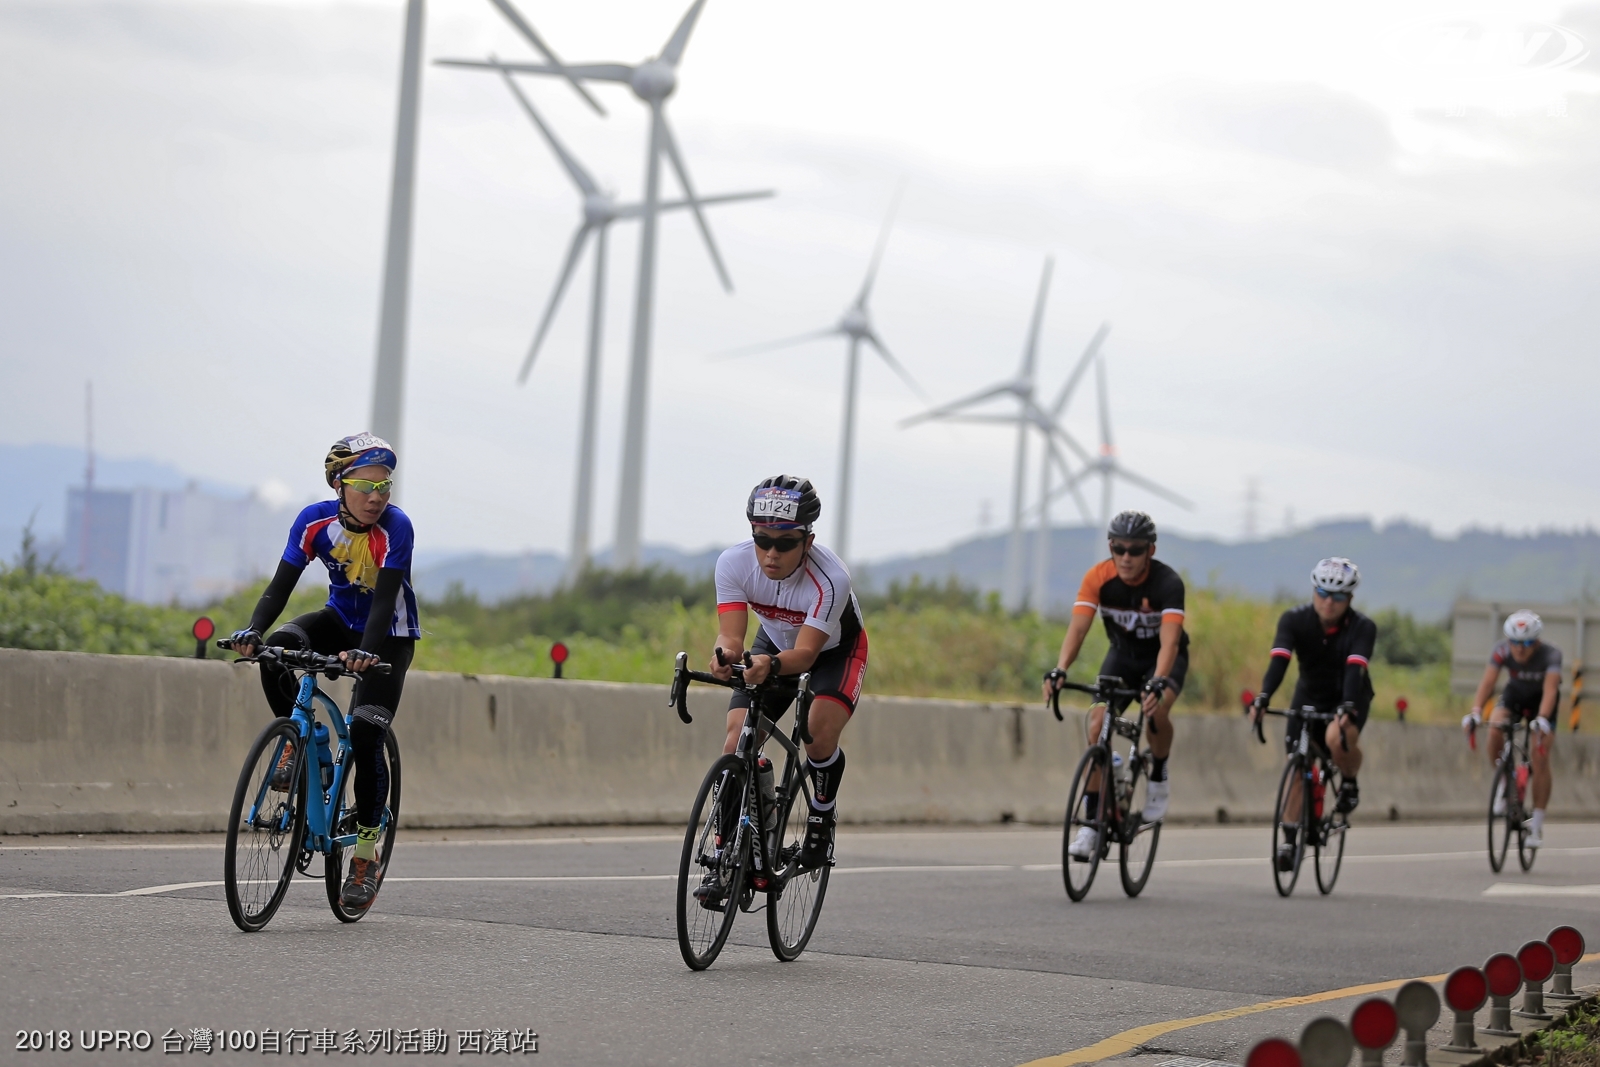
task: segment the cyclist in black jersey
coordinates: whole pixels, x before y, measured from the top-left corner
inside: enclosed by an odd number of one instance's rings
[[[1055,670],[1043,682],[1046,699],[1051,697],[1076,659],[1096,616],[1101,617],[1111,645],[1099,673],[1120,679],[1123,688],[1143,688],[1142,703],[1147,714],[1152,762],[1142,817],[1148,823],[1165,818],[1170,795],[1167,767],[1174,736],[1170,710],[1182,689],[1188,666],[1188,638],[1184,628],[1184,582],[1174,569],[1155,559],[1157,529],[1149,514],[1125,510],[1110,521],[1107,534],[1111,557],[1096,564],[1084,576]],[[1068,851],[1075,857],[1089,857],[1098,845],[1095,830],[1083,826]],[[1085,789],[1086,814],[1092,819],[1099,805],[1099,772],[1095,771]],[[1087,724],[1088,738],[1097,738],[1102,728],[1103,705],[1092,706]]]
[[[1506,639],[1494,648],[1474,699],[1472,710],[1463,720],[1463,727],[1472,732],[1482,721],[1482,707],[1492,694],[1502,669],[1508,673],[1508,682],[1490,716],[1487,756],[1497,766],[1505,746],[1505,727],[1516,718],[1527,718],[1538,736],[1528,756],[1532,771],[1533,808],[1524,844],[1532,848],[1542,847],[1542,827],[1553,784],[1550,757],[1562,669],[1562,654],[1558,648],[1541,640],[1542,620],[1533,611],[1523,610],[1509,615],[1503,627]],[[1495,814],[1503,814],[1505,800],[1497,797]]]
[[[1252,721],[1257,723],[1285,677],[1291,657],[1298,660],[1299,676],[1291,702],[1295,709],[1311,707],[1320,712],[1336,711],[1338,716],[1315,741],[1328,752],[1344,777],[1335,810],[1346,815],[1359,805],[1357,777],[1363,757],[1358,741],[1374,696],[1368,668],[1377,637],[1376,623],[1353,608],[1352,597],[1360,578],[1357,566],[1343,556],[1321,560],[1312,571],[1313,600],[1281,614],[1274,640],[1270,662],[1251,710]],[[1293,870],[1295,851],[1294,826],[1300,815],[1301,783],[1298,778],[1291,781],[1283,812],[1288,840],[1279,842],[1277,860],[1280,870]],[[1292,719],[1285,746],[1292,753],[1298,746],[1303,723]]]

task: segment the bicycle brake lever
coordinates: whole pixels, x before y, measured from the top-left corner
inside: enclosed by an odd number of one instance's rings
[[[1059,705],[1060,695],[1060,690],[1057,689],[1052,692],[1050,703],[1054,716],[1058,722],[1064,722],[1064,717]]]
[[[1267,743],[1264,733],[1264,715],[1257,718],[1253,723],[1253,729],[1256,737],[1259,743],[1263,744]]]
[[[680,651],[676,657],[673,681],[669,696],[669,705],[675,709],[681,721],[689,725],[693,720],[687,709],[686,695],[688,686],[687,667],[688,658],[686,652]],[[718,657],[721,660],[721,650],[717,649]]]

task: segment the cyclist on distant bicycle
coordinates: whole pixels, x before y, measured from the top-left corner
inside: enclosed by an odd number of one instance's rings
[[[1117,678],[1119,687],[1143,689],[1142,704],[1147,716],[1152,761],[1142,818],[1147,823],[1163,819],[1169,806],[1168,762],[1174,735],[1170,711],[1182,688],[1188,667],[1188,637],[1184,629],[1184,581],[1170,566],[1154,559],[1158,531],[1149,514],[1126,510],[1111,520],[1107,532],[1111,556],[1090,568],[1083,579],[1056,667],[1046,678],[1044,689],[1047,700],[1056,692],[1077,657],[1097,613],[1102,619],[1111,645],[1098,673]],[[1089,859],[1099,844],[1096,830],[1085,825],[1067,849],[1073,859]],[[1085,818],[1093,819],[1098,811],[1100,782],[1091,780],[1085,793]],[[1105,705],[1092,706],[1087,726],[1091,743],[1101,734]]]
[[[390,785],[383,745],[398,705],[420,627],[410,573],[414,539],[410,518],[389,502],[398,458],[388,443],[369,432],[336,440],[324,460],[325,479],[337,498],[309,505],[298,514],[276,572],[256,606],[248,628],[233,634],[233,649],[249,657],[263,645],[334,654],[358,676],[350,734],[354,766],[357,842],[340,898],[346,907],[364,910],[372,904],[379,887],[376,848]],[[315,558],[321,560],[329,575],[329,597],[323,608],[297,617],[263,638],[285,607],[305,567]],[[291,715],[296,693],[289,670],[278,663],[262,661],[260,675],[267,701],[277,716]],[[287,790],[294,757],[289,745],[275,770],[272,787]],[[389,675],[362,674],[380,659],[392,667]]]
[[[1532,776],[1533,807],[1525,843],[1529,848],[1542,848],[1542,829],[1553,782],[1549,757],[1554,738],[1554,722],[1561,680],[1562,654],[1558,648],[1541,640],[1542,620],[1533,611],[1521,610],[1509,615],[1502,628],[1506,639],[1495,647],[1475,695],[1471,712],[1463,719],[1463,726],[1470,734],[1482,723],[1482,707],[1492,694],[1502,669],[1508,672],[1508,681],[1490,716],[1488,758],[1497,767],[1504,753],[1507,726],[1515,718],[1529,720],[1536,737],[1529,754]],[[1504,815],[1505,797],[1495,799],[1494,815]]]
[[[713,651],[709,671],[722,680],[732,678],[731,666],[744,654],[750,611],[761,620],[744,678],[756,685],[775,675],[792,678],[809,671],[814,699],[808,719],[812,741],[806,746],[813,793],[799,864],[805,870],[832,864],[837,796],[846,760],[837,742],[860,697],[868,660],[868,642],[847,569],[841,558],[816,542],[811,528],[820,514],[820,502],[809,480],[781,475],[763,480],[748,496],[746,514],[753,538],[722,552],[714,569],[720,628],[715,648],[721,650],[723,663]],[[729,705],[724,753],[735,752],[750,700],[749,694],[735,690]],[[714,904],[722,889],[714,883],[701,888],[702,900]],[[767,705],[768,718],[777,719],[786,707]]]
[[[1358,741],[1375,695],[1368,670],[1378,634],[1375,622],[1352,607],[1353,593],[1360,581],[1357,565],[1342,556],[1320,560],[1311,573],[1314,596],[1310,602],[1284,612],[1280,618],[1267,670],[1250,711],[1252,722],[1258,724],[1273,695],[1285,678],[1291,658],[1298,658],[1299,676],[1291,702],[1295,709],[1311,707],[1320,712],[1337,712],[1321,736],[1312,734],[1318,745],[1326,750],[1344,778],[1334,810],[1347,815],[1359,805],[1358,773],[1364,759]],[[1276,860],[1280,871],[1294,870],[1297,828],[1285,826],[1286,841],[1279,842]],[[1292,781],[1281,816],[1290,824],[1299,817],[1301,781]],[[1298,747],[1304,723],[1293,719],[1286,735],[1286,749],[1291,753]]]

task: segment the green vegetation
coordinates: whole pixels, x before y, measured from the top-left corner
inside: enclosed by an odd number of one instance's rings
[[[696,665],[705,659],[718,631],[714,591],[709,580],[691,581],[675,573],[651,569],[633,574],[592,571],[570,589],[488,605],[458,591],[421,606],[426,638],[417,645],[416,669],[529,676],[550,675],[549,649],[557,639],[569,645],[568,678],[662,683],[678,650],[688,650]],[[1040,676],[1056,659],[1066,620],[1004,613],[997,598],[957,584],[913,581],[860,597],[871,649],[868,691],[881,694],[1009,701],[1038,700]],[[13,566],[0,565],[0,646],[153,655],[190,655],[193,610],[135,604],[39,560],[29,536]],[[1240,692],[1258,687],[1282,603],[1269,603],[1202,588],[1190,590],[1187,624],[1191,635],[1191,673],[1178,709],[1189,712],[1231,713],[1238,709]],[[1458,716],[1460,699],[1448,693],[1448,631],[1387,611],[1379,615],[1381,642],[1372,670],[1378,694],[1373,716],[1393,718],[1396,697],[1408,699],[1411,721],[1449,721]],[[264,581],[204,609],[223,635],[245,626]],[[1096,624],[1072,673],[1076,680],[1090,681],[1106,649],[1104,631]],[[325,599],[320,591],[297,593],[284,618],[315,609]],[[1294,682],[1293,669],[1282,691],[1286,696]]]
[[[1564,1018],[1545,1030],[1527,1035],[1520,1044],[1512,1045],[1493,1057],[1495,1062],[1516,1065],[1540,1065],[1544,1067],[1600,1067],[1600,1008],[1592,1002],[1579,1004]]]

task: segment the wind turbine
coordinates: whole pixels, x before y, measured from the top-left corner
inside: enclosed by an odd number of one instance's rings
[[[512,94],[543,137],[578,190],[583,202],[583,219],[572,237],[564,264],[518,376],[519,385],[525,383],[591,233],[595,239],[594,265],[573,519],[566,579],[570,583],[582,574],[589,561],[593,479],[609,227],[614,221],[637,217],[643,209],[642,203],[619,204],[613,194],[605,192],[550,128],[502,64],[499,71]],[[701,203],[712,204],[772,196],[771,190],[704,197]],[[659,204],[660,210],[676,210],[687,206],[687,201],[679,200]],[[493,0],[499,7],[505,0]],[[499,64],[492,55],[489,62]]]
[[[627,85],[650,110],[650,128],[646,160],[645,195],[640,216],[642,223],[639,248],[639,260],[614,557],[619,568],[636,568],[640,561],[645,433],[648,405],[658,211],[660,207],[660,165],[663,152],[669,160],[725,290],[733,287],[712,237],[663,109],[678,83],[677,67],[706,0],[695,0],[658,55],[635,65],[616,63],[508,63],[503,66],[515,72],[558,76],[576,82],[603,81]],[[442,65],[483,68],[500,65],[470,60],[441,60]]]
[[[848,339],[844,405],[842,420],[837,497],[837,523],[833,549],[841,558],[848,559],[853,479],[853,462],[859,358],[862,343],[869,345],[915,394],[926,402],[928,398],[916,381],[887,348],[874,328],[868,303],[900,199],[898,191],[885,219],[863,283],[855,299],[833,325],[798,336],[738,349],[722,354],[726,357],[756,354],[831,337],[843,337]]]
[[[1017,434],[1013,475],[1011,532],[1006,556],[1003,595],[1006,606],[1012,610],[1021,609],[1023,599],[1023,501],[1026,477],[1028,433],[1037,425],[1038,408],[1034,399],[1037,346],[1053,267],[1053,258],[1046,258],[1019,371],[1013,378],[968,396],[932,409],[902,422],[903,427],[934,420],[1016,424]],[[1004,395],[1017,401],[1016,413],[1011,415],[967,414],[967,409]],[[1050,462],[1050,452],[1047,446],[1044,462]]]

